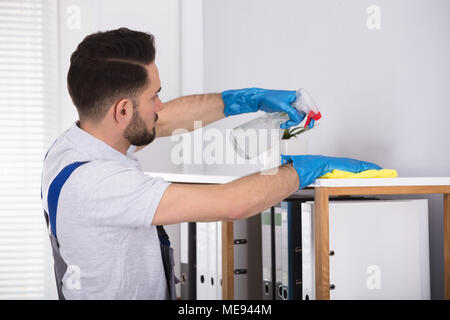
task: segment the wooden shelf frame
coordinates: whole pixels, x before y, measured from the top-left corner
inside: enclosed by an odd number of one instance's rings
[[[440,186],[406,186],[369,186],[347,187],[317,187],[313,188],[314,192],[315,206],[315,251],[316,299],[321,300],[330,300],[329,237],[329,197],[337,195],[386,195],[433,194],[442,194],[444,203],[443,225],[444,229],[443,241],[444,243],[444,277],[445,299],[450,300],[450,186],[446,185]],[[222,224],[222,298],[225,300],[234,300],[234,263],[233,222],[225,221]]]
[[[316,283],[316,299],[323,300],[330,300],[330,281],[329,258],[329,196],[338,195],[362,195],[423,194],[443,194],[444,206],[443,222],[444,230],[444,234],[443,238],[444,244],[444,276],[445,298],[450,300],[450,186],[395,186],[391,187],[387,186],[377,187],[321,187],[315,188],[315,207],[314,211],[315,217],[315,251],[316,263],[315,267]]]
[[[329,266],[329,196],[338,195],[398,195],[421,194],[443,194],[443,212],[444,271],[445,299],[450,300],[450,177],[401,177],[397,178],[357,179],[318,179],[309,187],[300,191],[299,195],[305,191],[314,191],[315,205],[315,235],[316,277],[316,299],[330,299]],[[222,299],[229,300],[234,300],[234,248],[233,221],[222,221]],[[170,182],[185,183],[220,184],[231,182],[241,177],[239,176],[222,176],[199,174],[169,173],[159,172],[145,172],[151,176],[161,177]]]

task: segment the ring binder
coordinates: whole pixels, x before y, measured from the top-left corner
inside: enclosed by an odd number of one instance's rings
[[[245,274],[247,273],[247,269],[235,269],[234,272],[234,274],[238,275],[241,274]]]

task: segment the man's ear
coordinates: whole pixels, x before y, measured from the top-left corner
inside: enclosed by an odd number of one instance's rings
[[[131,119],[133,114],[133,105],[131,100],[129,99],[125,99],[125,98],[116,102],[116,103],[113,107],[113,112],[114,120],[119,124],[124,126],[128,125],[129,119]]]

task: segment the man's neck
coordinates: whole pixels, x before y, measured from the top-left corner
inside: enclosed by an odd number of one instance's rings
[[[112,130],[108,130],[108,128],[102,128],[93,126],[85,122],[81,123],[81,121],[77,121],[76,124],[79,128],[93,136],[126,156],[128,150],[130,146],[130,143],[120,135],[111,134]]]

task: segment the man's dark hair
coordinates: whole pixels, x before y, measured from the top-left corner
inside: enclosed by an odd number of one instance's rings
[[[154,62],[155,56],[154,36],[150,34],[131,30],[125,28],[95,33],[85,37],[72,55],[70,61],[70,66],[67,77],[67,83],[70,96],[78,111],[81,120],[88,119],[99,121],[104,117],[112,103],[122,98],[134,99],[140,92],[146,88],[150,81],[145,66]]]

